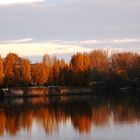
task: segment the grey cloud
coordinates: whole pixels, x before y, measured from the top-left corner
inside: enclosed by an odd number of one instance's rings
[[[96,0],[78,0],[70,2],[69,0],[63,4],[64,0],[53,1],[54,5],[49,5],[51,0],[46,0],[45,2],[28,5],[17,5],[6,7],[0,7],[0,40],[7,40],[25,38],[33,38],[38,41],[43,40],[83,40],[97,38],[101,38],[136,37],[140,37],[140,13],[139,4],[140,4],[139,0]]]

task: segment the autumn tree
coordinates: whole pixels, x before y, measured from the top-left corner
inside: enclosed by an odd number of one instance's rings
[[[53,64],[52,68],[53,74],[53,79],[52,83],[57,84],[59,83],[59,79],[60,67],[60,60],[59,60],[55,57],[53,57]]]
[[[129,67],[132,62],[135,55],[134,53],[129,52],[125,52],[123,53],[116,53],[111,56],[111,65],[113,70],[120,69],[122,69],[128,71]]]
[[[42,85],[46,83],[48,79],[48,71],[46,67],[46,66],[41,63],[36,63],[38,64],[32,64],[31,67],[31,73],[33,85]]]
[[[21,86],[22,77],[21,68],[21,63],[19,64],[14,66],[13,68],[14,78],[13,85],[16,86]]]
[[[64,60],[61,60],[60,63],[60,68],[59,79],[59,83],[62,85],[69,85],[71,80],[71,75],[70,71],[69,66]]]
[[[17,85],[21,77],[20,77],[21,75],[19,71],[20,71],[21,58],[19,57],[18,56],[18,55],[13,53],[9,53],[4,60],[3,66],[5,75],[4,80],[5,85],[8,86]]]
[[[128,73],[130,76],[131,77],[140,77],[140,55],[136,54],[135,54],[131,60],[130,62],[129,60],[129,66]]]
[[[119,85],[123,86],[128,85],[128,79],[130,82],[133,78],[138,76],[139,74],[136,72],[140,71],[140,67],[137,57],[138,59],[139,55],[131,52],[123,52],[121,53],[117,53],[112,55],[111,58],[111,63],[112,71],[114,75],[113,80],[115,84],[118,83],[117,85],[119,86]]]
[[[73,82],[73,84],[82,84],[86,82],[88,78],[88,75],[85,73],[88,73],[90,64],[89,58],[87,54],[85,53],[78,53],[75,55],[73,55],[70,61],[70,66],[73,74],[72,78]]]
[[[29,85],[31,81],[31,65],[29,60],[27,59],[22,59],[21,68],[22,77],[22,81],[24,85]]]
[[[70,61],[70,65],[73,71],[78,72],[83,71],[84,67],[82,60],[82,54],[81,53],[77,53],[77,54],[72,56]]]
[[[3,64],[3,60],[0,56],[0,86],[2,86],[4,77]]]
[[[100,71],[108,71],[109,67],[108,52],[107,51],[99,50],[95,50],[89,53],[90,64],[91,68],[95,68]]]
[[[121,83],[121,81],[131,81],[131,79],[137,78],[137,80],[140,76],[140,55],[135,53],[130,52],[116,53],[109,55],[107,51],[99,50],[94,50],[94,51],[87,53],[78,53],[72,56],[70,61],[71,62],[67,63],[62,59],[62,61],[55,57],[51,57],[47,54],[46,53],[43,57],[42,63],[32,64],[29,63],[31,62],[27,59],[22,58],[18,56],[18,55],[14,53],[9,53],[3,60],[0,56],[0,85],[2,86],[3,85],[7,87],[14,86],[19,86],[23,85],[27,86],[31,83],[34,85],[46,85],[50,84],[73,85],[86,85],[90,83],[91,82],[98,82],[111,83],[113,86],[113,83],[117,85],[116,83]]]
[[[100,81],[104,79],[104,80],[108,78],[109,75],[107,74],[109,74],[110,64],[108,56],[108,52],[107,51],[99,50],[95,50],[89,53],[90,64],[91,74],[91,80],[96,81]]]

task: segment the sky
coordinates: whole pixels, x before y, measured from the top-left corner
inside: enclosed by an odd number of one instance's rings
[[[88,52],[94,49],[101,49],[101,48],[113,50],[132,51],[140,53],[140,0],[75,0],[0,0],[0,54],[4,57],[10,52],[14,52],[22,56],[30,57],[31,56],[40,56],[46,53],[53,55],[57,55],[65,57],[77,52]]]

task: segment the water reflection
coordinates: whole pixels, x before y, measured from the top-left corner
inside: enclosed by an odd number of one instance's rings
[[[31,134],[32,126],[35,121],[39,127],[43,128],[46,134],[50,134],[54,132],[59,130],[60,124],[64,124],[68,122],[72,125],[75,130],[79,131],[79,133],[90,133],[92,127],[105,127],[111,121],[117,124],[131,124],[136,123],[140,121],[140,108],[139,97],[122,97],[116,96],[118,97],[86,96],[72,96],[68,97],[53,97],[49,98],[45,97],[41,98],[32,98],[6,99],[0,102],[0,136],[2,136],[6,133],[14,136],[18,132],[22,130],[26,131]]]

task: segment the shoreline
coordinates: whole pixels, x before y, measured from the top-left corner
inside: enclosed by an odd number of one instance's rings
[[[59,87],[59,88],[55,86],[46,87],[44,86],[36,86],[32,87],[16,87],[1,89],[1,97],[8,98],[25,97],[32,97],[49,96],[55,96],[76,95],[88,94],[92,94],[93,90],[93,88],[91,87]]]
[[[89,86],[75,86],[67,87],[49,86],[48,87],[42,86],[36,86],[32,87],[18,87],[6,88],[2,88],[0,92],[0,98],[15,98],[34,97],[57,96],[65,96],[82,95],[90,95],[99,94],[103,95],[110,94],[110,95],[119,94],[123,95],[124,94],[139,94],[140,92],[140,88],[136,88],[135,90],[130,87],[125,88],[121,88],[117,90],[111,90],[107,91],[103,88],[101,87],[97,89],[93,87]]]

